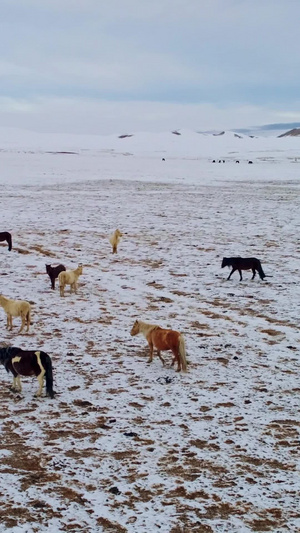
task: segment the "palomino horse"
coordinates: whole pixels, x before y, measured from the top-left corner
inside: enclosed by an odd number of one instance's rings
[[[172,361],[172,367],[176,360],[178,365],[177,371],[183,370],[185,372],[187,369],[187,365],[185,347],[184,338],[181,333],[168,329],[164,329],[157,325],[150,324],[137,320],[136,319],[130,333],[132,337],[138,334],[143,334],[147,341],[150,349],[150,356],[148,362],[152,362],[153,358],[153,348],[157,348],[157,354],[164,365],[165,362],[163,358],[160,354],[161,350],[168,350],[172,351],[174,357]]]
[[[50,356],[46,353],[42,351],[25,351],[20,348],[9,346],[0,347],[0,362],[5,368],[7,372],[11,372],[13,375],[13,379],[12,390],[21,392],[22,388],[21,386],[20,375],[25,376],[36,376],[39,383],[39,389],[36,396],[41,396],[43,387],[44,378],[45,376],[46,388],[46,394],[50,396],[50,398],[54,398],[53,383],[52,362]]]
[[[113,252],[112,252],[113,254],[117,253],[118,243],[119,245],[120,240],[123,235],[119,229],[116,229],[114,233],[110,236],[109,240],[112,246]]]
[[[7,241],[8,245],[8,250],[11,251],[12,247],[12,237],[10,233],[8,232],[0,232],[0,241]]]
[[[13,326],[12,323],[12,317],[16,317],[20,316],[22,321],[21,327],[19,331],[20,334],[27,324],[27,332],[29,331],[31,315],[31,307],[29,302],[21,300],[13,300],[6,297],[0,294],[0,306],[3,308],[7,315],[7,328],[11,331]]]

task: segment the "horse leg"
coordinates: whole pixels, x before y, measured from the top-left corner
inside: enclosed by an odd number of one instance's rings
[[[51,286],[52,290],[55,290],[55,277],[53,276],[50,277],[51,281]]]
[[[158,350],[157,349],[157,354],[161,361],[162,361],[164,367],[165,364],[165,361],[161,355],[160,351]]]
[[[117,246],[115,245],[113,245],[113,254],[117,253]]]
[[[73,286],[74,284],[74,291],[76,295],[77,293],[77,282],[74,282]]]
[[[177,372],[181,371],[181,362],[179,354],[179,350],[177,349],[172,349],[172,354],[173,352],[174,358],[172,363],[172,367],[174,363],[175,365],[175,361],[177,361]]]
[[[241,282],[243,278],[242,277],[242,272],[239,268],[238,271],[240,275],[240,280]]]
[[[256,272],[255,268],[252,269],[253,275],[251,279],[253,280],[255,278]]]
[[[152,362],[153,358],[153,343],[149,342],[150,354],[148,361],[149,363]]]
[[[18,375],[14,375],[13,379],[12,390],[18,392],[18,391],[21,392],[22,390],[21,382],[20,380],[20,376]]]
[[[60,296],[63,297],[64,297],[64,285],[61,284],[60,287]]]
[[[12,331],[13,326],[12,323],[12,316],[13,315],[9,314],[7,316],[8,323],[8,327],[9,331]]]
[[[21,326],[18,333],[21,333],[25,326],[26,322],[26,318],[24,314],[22,312],[21,317]]]
[[[37,393],[36,394],[37,397],[40,397],[42,393],[43,386],[45,373],[45,372],[44,368],[39,375],[37,377],[39,384],[39,389]]]
[[[228,280],[230,280],[231,276],[235,271],[237,269],[233,268],[232,269],[232,270],[227,279]]]

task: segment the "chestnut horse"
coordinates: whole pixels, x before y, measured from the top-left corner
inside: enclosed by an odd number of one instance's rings
[[[143,334],[147,341],[150,349],[150,356],[148,362],[152,362],[153,358],[153,348],[157,348],[157,354],[164,366],[165,362],[160,353],[163,350],[168,350],[172,351],[174,357],[173,358],[171,366],[173,366],[176,360],[178,365],[177,372],[182,370],[185,372],[187,369],[186,353],[185,348],[184,338],[182,334],[176,331],[168,329],[164,329],[157,325],[150,324],[137,320],[136,319],[130,333],[132,337],[138,334]]]
[[[11,251],[12,247],[12,237],[10,233],[8,232],[0,232],[0,241],[7,241],[8,245],[8,250]]]
[[[52,398],[54,398],[53,383],[52,362],[50,356],[46,353],[42,351],[25,351],[20,348],[9,346],[0,347],[0,362],[5,368],[7,372],[11,372],[13,375],[13,379],[12,390],[21,392],[22,388],[21,386],[20,375],[25,376],[36,376],[39,383],[39,389],[36,396],[41,396],[43,387],[44,378],[45,376],[46,388],[46,393]]]

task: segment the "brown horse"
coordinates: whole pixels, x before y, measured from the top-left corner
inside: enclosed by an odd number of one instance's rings
[[[39,389],[36,395],[41,396],[45,377],[46,387],[46,394],[50,396],[50,398],[54,398],[53,383],[52,362],[50,356],[46,353],[42,351],[25,351],[20,348],[9,346],[5,346],[0,348],[0,362],[5,368],[7,372],[11,372],[13,375],[13,379],[12,390],[21,392],[22,388],[21,386],[20,375],[25,376],[36,376],[39,383]]]
[[[12,237],[10,233],[8,232],[0,232],[0,241],[7,241],[8,245],[8,250],[11,251],[12,247]]]
[[[185,372],[187,369],[187,365],[185,347],[184,338],[182,334],[176,331],[168,329],[164,329],[157,325],[150,324],[137,320],[136,319],[130,333],[132,337],[138,334],[143,334],[147,341],[150,349],[150,356],[148,362],[152,362],[153,358],[153,348],[157,348],[157,354],[164,366],[165,362],[160,353],[163,350],[170,350],[173,354],[172,366],[174,365],[176,360],[178,365],[177,372],[182,370]]]

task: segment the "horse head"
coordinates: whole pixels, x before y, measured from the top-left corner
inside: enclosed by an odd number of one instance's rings
[[[134,323],[130,333],[131,336],[137,335],[140,331],[139,321],[137,319]]]
[[[222,261],[221,268],[225,268],[223,267],[227,266],[228,262],[227,263],[227,259],[225,256]]]

